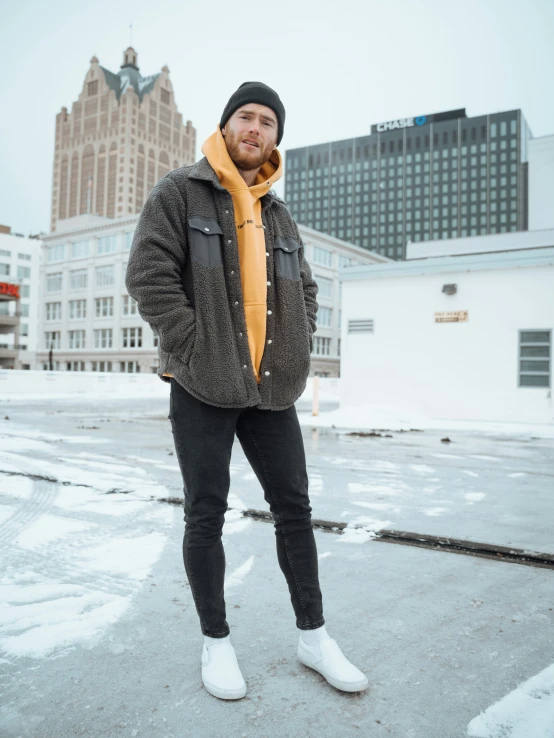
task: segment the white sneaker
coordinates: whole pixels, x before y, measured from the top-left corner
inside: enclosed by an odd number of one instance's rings
[[[300,634],[297,652],[299,660],[305,665],[319,672],[333,686],[338,689],[349,692],[354,692],[366,689],[368,685],[368,678],[345,657],[335,640],[331,638],[322,641],[312,646],[305,644]]]
[[[214,696],[223,699],[238,699],[244,697],[246,693],[246,685],[237,661],[235,650],[232,644],[227,641],[220,644],[203,645],[202,658],[202,681],[208,692]]]

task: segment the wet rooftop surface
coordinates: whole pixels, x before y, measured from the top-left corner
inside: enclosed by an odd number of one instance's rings
[[[226,601],[232,637],[248,688],[247,697],[235,703],[217,700],[204,691],[200,678],[201,633],[181,560],[182,509],[158,500],[182,495],[182,484],[175,457],[166,400],[104,400],[101,406],[73,400],[4,403],[0,423],[0,609],[1,735],[61,738],[68,736],[283,736],[396,736],[404,738],[548,738],[548,718],[554,726],[552,647],[554,571],[389,543],[366,537],[316,531],[327,630],[351,660],[368,675],[370,687],[354,696],[339,692],[296,659],[297,632],[284,578],[277,564],[273,525],[242,516],[242,508],[267,509],[260,486],[236,441],[231,462],[231,488],[224,537],[227,565]],[[313,517],[374,529],[389,528],[553,553],[554,445],[548,440],[461,431],[386,432],[382,437],[359,437],[307,425],[304,430]],[[528,679],[542,674],[537,709],[517,718],[513,707]]]

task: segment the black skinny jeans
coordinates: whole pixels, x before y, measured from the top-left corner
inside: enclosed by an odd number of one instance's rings
[[[184,512],[185,528],[183,544],[184,564],[203,634],[215,638],[229,635],[224,595],[225,555],[221,538],[230,484],[229,468],[235,432],[247,458],[261,485],[274,520],[278,561],[287,582],[298,628],[308,630],[323,626],[322,598],[318,577],[318,558],[312,524],[304,446],[295,406],[279,411],[260,410],[255,408],[220,408],[200,401],[184,389],[175,379],[171,377],[170,409],[169,413],[177,456],[184,484]]]

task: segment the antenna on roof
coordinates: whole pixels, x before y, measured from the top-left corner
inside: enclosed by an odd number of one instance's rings
[[[133,43],[132,34],[133,33],[132,28],[132,22],[129,27],[130,31],[130,44],[129,44],[132,48]]]

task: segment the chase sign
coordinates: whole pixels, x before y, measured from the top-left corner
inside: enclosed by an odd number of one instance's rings
[[[466,118],[466,110],[464,108],[455,110],[398,119],[371,125],[371,133],[381,133],[410,128],[427,126],[432,123],[436,123],[454,120],[460,118]]]
[[[427,121],[427,116],[419,116],[414,118],[409,118],[399,119],[377,124],[375,127],[377,132],[382,132],[417,126],[423,126]]]

